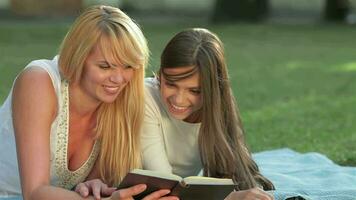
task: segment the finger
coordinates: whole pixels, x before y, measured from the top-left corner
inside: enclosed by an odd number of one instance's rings
[[[159,199],[159,198],[164,196],[170,193],[170,190],[166,189],[161,189],[163,190],[159,190],[152,193],[146,196],[143,200],[150,200]]]
[[[179,198],[175,196],[169,196],[165,197],[159,198],[159,200],[179,200]]]
[[[115,187],[109,187],[105,186],[107,187],[103,187],[101,193],[103,194],[101,195],[109,196],[118,189]]]
[[[100,200],[101,198],[101,186],[102,188],[101,184],[91,184],[92,190],[93,195],[96,200]]]
[[[180,199],[176,196],[168,196],[164,197],[158,199],[160,200],[178,200]]]
[[[83,183],[81,183],[77,185],[75,189],[75,193],[76,192],[82,196],[83,197],[87,197],[89,194],[89,190],[87,186]]]
[[[147,186],[144,184],[138,184],[140,185],[136,185],[125,189],[116,190],[118,191],[113,193],[116,194],[118,194],[121,200],[122,197],[123,198],[129,198],[138,194],[139,194],[145,190],[146,190]]]

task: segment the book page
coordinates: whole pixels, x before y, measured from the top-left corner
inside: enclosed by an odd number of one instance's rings
[[[135,169],[130,172],[130,173],[139,174],[152,177],[156,177],[164,179],[172,180],[177,181],[181,181],[182,179],[181,177],[177,175],[164,173],[157,171],[146,170],[140,169]]]
[[[183,179],[184,184],[191,184],[198,185],[196,184],[207,185],[234,185],[232,179],[219,178],[206,177],[196,176],[190,176]]]

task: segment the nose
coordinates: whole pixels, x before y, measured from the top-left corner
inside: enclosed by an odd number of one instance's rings
[[[117,84],[121,84],[124,83],[125,77],[124,79],[124,74],[123,70],[119,67],[115,69],[111,75],[109,79],[111,79],[109,80]]]
[[[185,100],[185,95],[183,91],[178,91],[176,94],[174,99],[175,103],[175,104],[179,105],[183,105]]]

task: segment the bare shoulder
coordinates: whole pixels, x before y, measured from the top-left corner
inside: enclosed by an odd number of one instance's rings
[[[47,71],[39,67],[31,67],[22,71],[19,75],[15,82],[15,86],[21,84],[30,84],[27,86],[30,86],[37,83],[44,84],[49,83],[52,85],[50,76],[49,75]]]
[[[36,67],[26,69],[20,73],[17,79],[16,79],[13,91],[13,106],[14,112],[18,110],[25,111],[23,110],[32,111],[42,111],[53,116],[54,116],[57,109],[57,100],[55,90],[51,79],[47,71],[43,69]]]

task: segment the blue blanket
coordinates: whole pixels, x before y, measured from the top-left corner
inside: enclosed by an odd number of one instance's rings
[[[343,167],[335,164],[329,159],[323,155],[318,153],[309,153],[303,154],[287,149],[277,149],[279,150],[266,151],[254,154],[253,157],[259,166],[262,173],[274,183],[276,190],[272,192],[276,200],[284,200],[289,198],[298,196],[308,200],[356,200],[356,167]],[[0,200],[21,200],[21,198],[0,198]]]
[[[356,167],[343,167],[335,164],[329,159],[323,155],[318,153],[309,153],[303,154],[287,149],[279,149],[277,150],[267,151],[254,154],[253,156],[260,168],[261,172],[275,184],[276,190],[273,192],[276,200],[283,200],[289,197],[298,196],[308,199],[317,200],[356,200]]]

